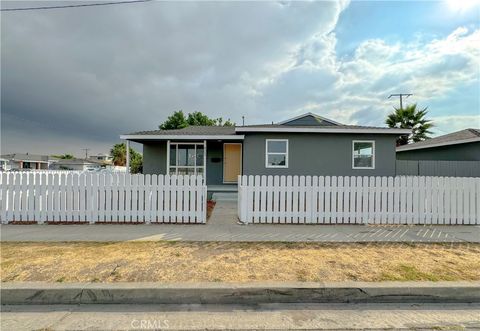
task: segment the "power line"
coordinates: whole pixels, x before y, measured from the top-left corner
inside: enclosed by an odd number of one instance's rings
[[[75,8],[82,7],[101,6],[112,5],[127,4],[136,3],[149,2],[154,0],[128,0],[128,1],[106,2],[101,3],[81,4],[72,5],[50,6],[32,7],[8,8],[4,8],[0,9],[0,11],[16,11],[37,10],[60,9],[65,8]]]

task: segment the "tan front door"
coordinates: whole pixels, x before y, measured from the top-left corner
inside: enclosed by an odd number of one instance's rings
[[[241,173],[242,159],[242,144],[238,143],[224,143],[223,170],[223,183],[237,183],[238,177]]]

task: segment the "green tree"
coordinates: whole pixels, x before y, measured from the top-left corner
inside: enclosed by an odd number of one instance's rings
[[[188,125],[187,119],[184,114],[183,111],[179,110],[181,111],[176,111],[171,115],[167,118],[167,120],[160,125],[159,128],[163,130],[179,129],[187,127]]]
[[[211,119],[206,115],[200,112],[196,111],[197,112],[189,113],[187,119],[187,124],[193,126],[212,126],[217,125],[216,120],[212,119]]]
[[[126,143],[120,143],[114,145],[110,152],[113,157],[113,164],[117,166],[126,166]],[[141,173],[143,169],[143,159],[142,155],[134,150],[135,149],[129,148],[130,156],[130,169],[131,173]]]
[[[400,136],[397,140],[397,146],[399,146],[414,142],[417,142],[429,139],[428,135],[433,133],[429,129],[433,127],[432,121],[425,118],[427,114],[427,107],[421,110],[417,110],[417,104],[413,104],[403,108],[395,108],[395,111],[387,116],[386,123],[390,128],[403,128],[412,130],[412,134],[408,136]]]
[[[184,128],[188,126],[233,126],[236,124],[228,120],[224,122],[222,118],[213,119],[204,114],[199,112],[188,113],[187,117],[182,111],[176,111],[168,117],[166,121],[159,125],[159,128],[163,130],[179,129]]]

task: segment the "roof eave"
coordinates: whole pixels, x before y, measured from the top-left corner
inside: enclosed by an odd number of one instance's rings
[[[399,152],[408,151],[421,149],[432,148],[459,144],[475,142],[480,142],[480,137],[476,137],[478,138],[472,138],[454,141],[440,143],[436,143],[427,145],[423,145],[415,146],[415,144],[401,146],[396,148],[396,152]]]
[[[356,133],[391,134],[402,135],[411,134],[411,130],[407,129],[385,128],[374,129],[364,128],[357,128],[353,129],[339,128],[331,127],[333,128],[314,128],[316,127],[308,128],[301,128],[289,127],[281,128],[275,127],[277,128],[243,127],[238,127],[234,130],[237,132],[277,132],[300,133]]]
[[[236,135],[238,134],[230,135],[131,135],[125,134],[127,135],[121,135],[119,139],[128,140],[137,140],[141,141],[156,140],[243,140],[245,135]]]
[[[38,160],[26,159],[11,159],[11,161],[18,162],[29,162],[44,163],[48,163],[49,161]]]

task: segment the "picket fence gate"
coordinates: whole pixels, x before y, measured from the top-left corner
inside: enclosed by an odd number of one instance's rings
[[[239,176],[239,186],[238,215],[241,222],[248,223],[327,224],[480,224],[480,178],[426,177],[374,177],[298,176]]]
[[[207,195],[207,189],[202,176],[144,175],[119,173],[109,174],[81,173],[33,173],[0,173],[0,219],[1,223],[18,222],[33,222],[40,223],[51,222],[70,223],[74,222],[105,223],[206,223]]]

